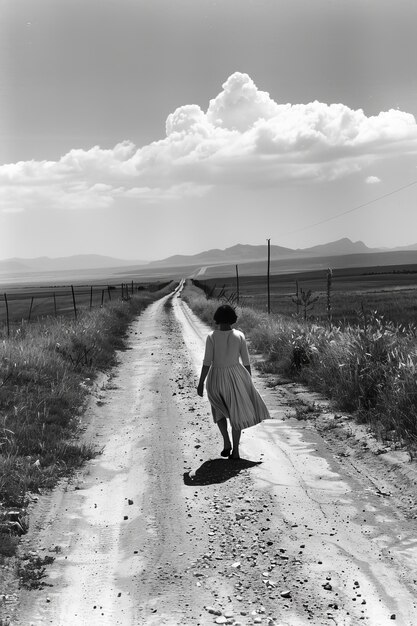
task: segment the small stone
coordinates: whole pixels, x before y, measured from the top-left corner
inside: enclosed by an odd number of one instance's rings
[[[396,614],[391,614],[390,619],[392,620],[396,620]]]
[[[280,594],[282,598],[290,598],[291,596],[291,591],[289,590],[285,590],[280,593]]]
[[[327,582],[328,583],[323,584],[322,587],[326,590],[332,591],[330,590],[332,590],[332,586],[331,584]]]
[[[228,610],[224,612],[224,616],[229,619],[230,617],[231,619],[234,615],[234,612],[232,610]]]
[[[206,606],[205,608],[208,613],[215,615],[221,616],[221,611],[215,608],[210,606]]]
[[[216,624],[223,624],[227,623],[228,620],[227,619],[225,616],[221,615],[222,616],[217,617],[215,621]]]

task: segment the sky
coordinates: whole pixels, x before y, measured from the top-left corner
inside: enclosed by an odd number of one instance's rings
[[[301,249],[346,237],[373,247],[393,247],[417,243],[417,2],[409,0],[0,0],[0,259],[101,254],[125,259],[150,260],[241,244],[272,244]]]

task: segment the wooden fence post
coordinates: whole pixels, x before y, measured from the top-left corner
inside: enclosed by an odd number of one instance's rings
[[[90,290],[90,311],[92,307],[93,293],[93,288],[91,285]]]
[[[32,310],[34,299],[34,298],[32,295],[31,302],[29,312],[28,318],[28,322],[30,322]]]
[[[109,284],[107,288],[108,292],[109,299],[111,302],[111,294],[110,287]]]
[[[104,295],[105,291],[106,290],[102,289],[101,305],[101,307],[103,307],[104,301]]]
[[[237,301],[237,305],[239,305],[239,300],[240,296],[239,289],[239,279],[238,266],[236,263],[236,285]]]
[[[131,293],[133,296],[134,290],[134,283],[132,279],[131,286]]]
[[[56,295],[54,291],[53,295],[54,303],[54,311],[55,317],[57,316],[57,312]]]
[[[73,301],[73,305],[74,309],[75,319],[77,319],[77,310],[75,297],[74,288],[71,284],[72,295]]]
[[[296,287],[296,309],[297,317],[299,314],[299,308],[300,304],[299,297],[299,285],[298,280],[295,281]]]
[[[7,326],[7,330],[8,338],[10,335],[10,328],[9,311],[8,304],[7,295],[8,294],[4,293],[4,297],[6,306],[6,316]]]
[[[327,311],[328,321],[331,326],[332,323],[332,317],[331,300],[332,278],[332,269],[329,268],[327,271]]]

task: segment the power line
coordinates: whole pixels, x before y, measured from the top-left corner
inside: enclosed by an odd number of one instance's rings
[[[411,182],[374,199],[369,201],[350,209],[320,221],[297,229],[289,232],[286,234],[292,234],[303,231],[328,222],[353,212],[370,205],[376,202],[385,198],[393,195],[405,189],[417,184],[417,179]]]

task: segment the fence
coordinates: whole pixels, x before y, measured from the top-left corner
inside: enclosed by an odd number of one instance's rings
[[[164,287],[169,283],[136,283],[132,281],[128,283],[99,285],[87,285],[55,287],[38,287],[34,289],[30,287],[14,288],[8,293],[4,293],[0,299],[0,322],[6,325],[8,337],[9,336],[12,325],[35,320],[46,316],[71,315],[76,319],[78,314],[81,310],[90,309],[97,306],[102,307],[105,303],[117,298],[125,300],[129,299],[135,292],[144,290],[157,291]]]

